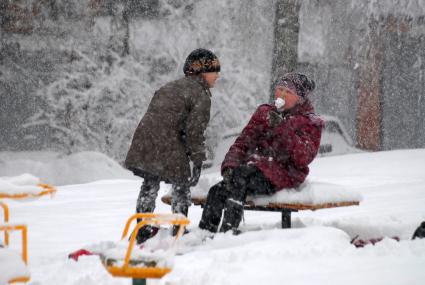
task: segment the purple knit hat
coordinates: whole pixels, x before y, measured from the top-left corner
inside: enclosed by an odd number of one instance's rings
[[[313,80],[306,78],[308,77],[303,74],[297,73],[287,73],[281,78],[277,81],[275,89],[276,88],[281,87],[285,87],[293,91],[299,96],[304,97],[302,98],[307,98],[311,92],[315,89],[315,83]]]

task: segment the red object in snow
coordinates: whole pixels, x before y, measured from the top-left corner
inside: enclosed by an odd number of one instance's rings
[[[383,240],[383,237],[378,238],[374,238],[367,240],[357,239],[358,237],[357,235],[351,242],[356,248],[363,247],[368,244],[370,244],[374,245],[379,242]],[[395,240],[397,241],[400,241],[400,238],[396,236],[391,238]]]
[[[93,255],[95,254],[89,251],[84,249],[79,249],[81,250],[78,250],[69,254],[68,257],[68,258],[72,259],[76,261],[78,261],[78,259],[80,256],[87,255]]]

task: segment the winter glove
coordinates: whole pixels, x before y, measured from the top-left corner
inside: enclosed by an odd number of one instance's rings
[[[222,173],[223,181],[225,184],[229,184],[233,179],[233,169],[231,168],[227,168],[225,169],[224,169]]]
[[[283,121],[283,117],[278,112],[274,111],[270,111],[268,115],[269,124],[271,128],[275,128],[277,126]]]
[[[202,163],[201,165],[194,165],[192,171],[192,175],[190,179],[189,180],[189,186],[194,187],[192,186],[196,186],[199,180],[201,172],[202,167]]]

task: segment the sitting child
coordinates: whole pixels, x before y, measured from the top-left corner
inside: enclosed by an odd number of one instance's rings
[[[216,233],[224,210],[222,226],[219,231],[224,232],[232,229],[235,234],[243,215],[243,208],[247,195],[271,195],[278,191],[299,186],[306,178],[309,172],[308,166],[317,155],[320,144],[321,134],[324,124],[322,120],[314,114],[314,110],[309,98],[316,84],[301,73],[288,73],[279,80],[275,87],[275,105],[265,104],[259,106],[247,125],[231,147],[226,155],[221,168],[223,180],[212,187],[209,191],[199,227]]]

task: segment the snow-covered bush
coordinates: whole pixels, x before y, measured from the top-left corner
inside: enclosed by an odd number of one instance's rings
[[[120,16],[95,16],[91,22],[85,18],[79,22],[72,22],[62,18],[58,33],[37,38],[52,49],[60,52],[51,79],[42,84],[35,94],[39,103],[23,127],[33,136],[25,136],[30,140],[41,136],[36,130],[43,129],[48,142],[46,147],[68,153],[86,150],[100,151],[122,162],[136,126],[146,110],[154,91],[167,82],[183,76],[182,69],[185,58],[194,49],[201,47],[211,49],[219,56],[222,66],[221,79],[213,90],[211,121],[206,135],[209,157],[213,157],[213,150],[223,130],[244,124],[257,105],[268,100],[269,72],[271,63],[273,2],[263,1],[254,3],[242,1],[225,2],[195,1],[163,1],[159,2],[158,17],[132,17],[129,24],[130,54],[123,57],[123,38],[126,32]],[[262,49],[251,48],[258,42],[262,43]],[[265,29],[257,30],[259,24]],[[213,17],[221,20],[212,22]]]

